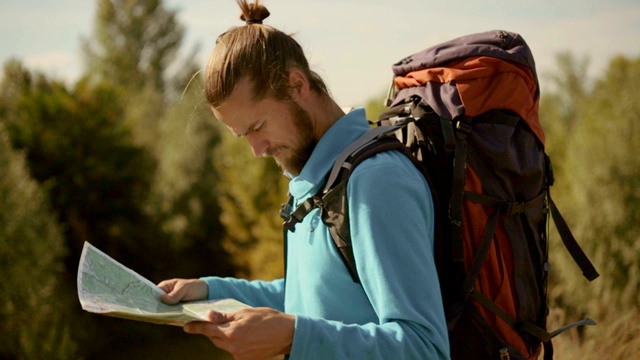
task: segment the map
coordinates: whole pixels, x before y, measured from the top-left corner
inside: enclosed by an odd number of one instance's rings
[[[85,241],[80,261],[77,280],[78,296],[83,309],[89,312],[121,318],[160,324],[182,326],[193,321],[207,321],[207,310],[214,310],[222,312],[233,312],[249,306],[233,299],[212,300],[188,302],[172,305],[165,304],[160,301],[160,295],[165,292],[150,281],[119,263],[89,243]]]

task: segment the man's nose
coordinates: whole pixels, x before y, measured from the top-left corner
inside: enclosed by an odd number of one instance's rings
[[[261,157],[265,155],[265,153],[268,149],[268,142],[261,137],[258,133],[253,132],[245,136],[250,146],[255,157]]]

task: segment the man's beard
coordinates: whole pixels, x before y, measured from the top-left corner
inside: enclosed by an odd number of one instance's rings
[[[295,148],[287,148],[281,149],[289,153],[286,156],[276,160],[276,163],[284,170],[295,176],[298,176],[309,159],[317,144],[317,140],[313,137],[313,125],[312,120],[308,112],[306,111],[296,103],[292,101],[290,103],[290,110],[292,114],[298,143]],[[278,149],[273,149],[277,151]]]

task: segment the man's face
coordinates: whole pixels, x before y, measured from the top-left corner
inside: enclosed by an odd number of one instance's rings
[[[316,144],[313,131],[313,121],[307,111],[291,100],[287,101],[280,101],[270,98],[257,101],[253,99],[251,82],[247,80],[242,80],[226,101],[220,106],[213,109],[215,116],[221,121],[237,136],[244,136],[251,146],[254,156],[259,157],[269,156],[273,157],[281,168],[294,176],[298,175],[309,158]]]

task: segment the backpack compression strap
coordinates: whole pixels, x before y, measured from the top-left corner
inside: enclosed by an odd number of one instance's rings
[[[590,281],[592,281],[599,277],[599,274],[587,256],[579,245],[565,221],[556,205],[553,201],[549,192],[548,197],[552,217],[563,243],[575,261],[582,271],[584,277]]]
[[[576,263],[582,271],[585,278],[592,281],[599,277],[599,274],[576,240],[571,231],[552,198],[549,189],[548,191],[548,198],[551,215],[563,243]],[[550,188],[553,184],[555,180],[553,170],[549,156],[545,154],[545,165],[547,174],[547,187]]]

